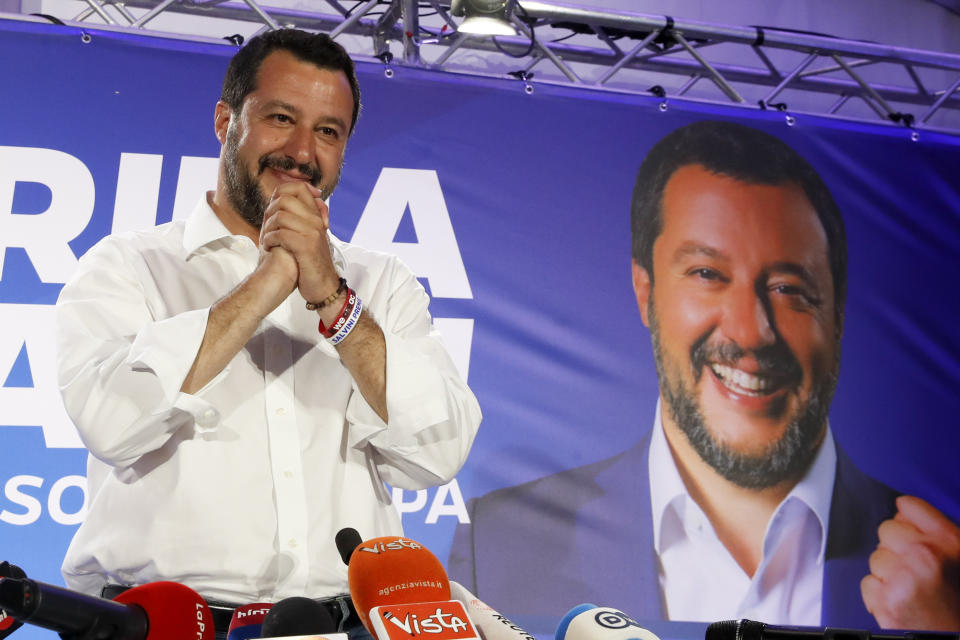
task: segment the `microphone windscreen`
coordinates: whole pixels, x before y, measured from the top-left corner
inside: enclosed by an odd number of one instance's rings
[[[204,599],[196,591],[182,584],[166,581],[160,581],[134,587],[123,592],[114,598],[115,602],[139,606],[146,614],[148,622],[148,632],[145,640],[168,640],[172,638],[195,638],[199,640],[213,640],[215,632],[211,613]]]
[[[641,626],[629,616],[619,610],[608,607],[599,607],[589,604],[581,604],[570,610],[563,618],[558,626],[555,635],[555,640],[659,640],[658,636]]]
[[[21,579],[26,578],[26,574],[21,568],[6,561],[0,562],[0,578],[6,577],[9,578]]]
[[[563,640],[567,637],[568,628],[572,620],[582,613],[588,611],[598,608],[597,605],[585,603],[574,607],[565,614],[558,624],[555,634],[555,640]]]
[[[705,640],[761,640],[765,624],[761,622],[745,619],[739,619],[737,620],[731,620],[715,622],[708,625],[705,634]]]
[[[227,640],[247,640],[262,637],[262,625],[266,614],[273,607],[272,603],[253,603],[238,607],[234,610],[228,629]]]
[[[335,543],[344,564],[349,565],[350,559],[353,552],[358,545],[362,543],[362,538],[357,530],[349,527],[339,530],[335,537]]]
[[[306,597],[298,596],[284,599],[273,605],[264,617],[261,630],[262,637],[276,637],[310,635],[336,633],[337,625],[328,610],[317,601]]]
[[[349,589],[357,612],[367,630],[373,633],[368,616],[370,609],[376,606],[420,602],[450,601],[449,581],[445,569],[433,553],[415,541],[400,537],[380,537],[363,542],[354,550],[348,569]]]

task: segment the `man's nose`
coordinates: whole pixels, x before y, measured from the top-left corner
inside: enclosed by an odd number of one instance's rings
[[[765,298],[752,286],[743,285],[731,288],[724,301],[721,329],[725,336],[747,351],[756,350],[775,343],[776,337],[772,315]]]
[[[312,164],[314,147],[314,138],[312,129],[304,126],[295,126],[292,129],[284,145],[284,154],[293,159],[296,164]]]

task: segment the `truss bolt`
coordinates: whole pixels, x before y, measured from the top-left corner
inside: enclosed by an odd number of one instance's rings
[[[785,121],[787,125],[792,127],[796,123],[796,119],[793,115],[788,115],[785,117]]]
[[[92,42],[92,38],[88,33],[84,32],[83,32],[81,36],[81,42],[85,44]]]
[[[665,101],[662,102],[658,104],[658,109],[662,112],[666,112],[668,108],[668,103]]]

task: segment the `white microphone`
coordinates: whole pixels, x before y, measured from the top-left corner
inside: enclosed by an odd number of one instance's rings
[[[608,607],[601,607],[591,604],[581,604],[570,610],[561,620],[555,633],[555,640],[661,640],[654,633],[642,627],[628,615],[616,609]]]
[[[451,580],[450,585],[451,598],[462,602],[480,634],[482,640],[536,640],[536,638],[482,601],[460,584]]]

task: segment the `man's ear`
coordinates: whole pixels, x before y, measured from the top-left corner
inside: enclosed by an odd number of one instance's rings
[[[634,260],[632,262],[632,274],[633,286],[638,306],[644,325],[649,328],[650,324],[649,319],[649,306],[652,289],[650,274]]]
[[[215,134],[221,145],[225,144],[227,132],[233,112],[231,108],[222,100],[217,102],[215,109]]]

